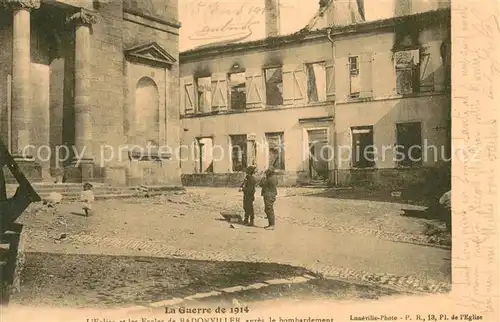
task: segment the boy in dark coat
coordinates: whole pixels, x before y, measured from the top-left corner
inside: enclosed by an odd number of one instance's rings
[[[261,181],[259,185],[262,189],[261,194],[264,200],[264,204],[265,208],[264,210],[268,219],[269,224],[264,228],[268,230],[273,230],[275,226],[274,201],[276,201],[277,191],[277,178],[275,174],[274,169],[270,168],[265,172],[265,177]]]
[[[249,166],[246,170],[246,175],[245,179],[240,188],[240,191],[243,191],[243,206],[245,214],[244,223],[245,225],[252,226],[254,225],[254,209],[253,204],[255,197],[255,189],[257,182],[253,174],[255,173],[255,166]]]

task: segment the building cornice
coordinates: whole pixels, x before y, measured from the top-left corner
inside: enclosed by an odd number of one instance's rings
[[[5,7],[12,10],[30,10],[37,9],[41,6],[41,1],[39,0],[0,0],[0,4]]]
[[[126,8],[124,8],[122,12],[127,13],[133,15],[158,23],[171,27],[178,29],[181,27],[181,23],[179,21],[167,20],[147,15],[137,10]]]

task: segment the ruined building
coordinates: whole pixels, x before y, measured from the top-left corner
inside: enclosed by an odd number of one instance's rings
[[[179,146],[179,62],[178,53],[179,29],[177,0],[156,1],[151,0],[101,1],[83,0],[0,0],[0,41],[2,48],[0,55],[0,135],[31,181],[51,181],[62,172],[66,182],[99,181],[114,184],[180,184],[180,166],[169,151],[159,151],[155,148],[162,145]],[[146,155],[133,146],[152,147]],[[62,146],[68,147],[68,151],[58,148]]]
[[[245,167],[253,163],[261,171],[272,165],[277,171],[282,184],[297,184],[325,180],[338,185],[362,183],[397,185],[425,179],[429,170],[436,167],[449,156],[450,102],[450,11],[448,2],[397,0],[395,6],[395,16],[384,20],[364,22],[365,11],[362,1],[321,0],[318,13],[301,31],[288,35],[277,35],[280,14],[271,11],[277,9],[276,0],[267,3],[267,39],[248,42],[205,46],[180,53],[181,144],[193,147],[191,157],[182,158],[181,163],[184,185],[226,185],[240,182]]]

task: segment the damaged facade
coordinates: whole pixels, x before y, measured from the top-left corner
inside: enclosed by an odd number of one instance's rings
[[[31,181],[52,181],[63,172],[67,182],[98,181],[116,184],[180,184],[180,166],[170,155],[155,152],[154,147],[160,145],[179,146],[178,44],[179,40],[178,4],[176,0],[163,1],[159,5],[154,1],[95,1],[89,0],[71,1],[3,0],[0,10],[0,41],[3,46],[0,56],[0,135]],[[154,148],[146,157],[136,157],[129,145],[137,145],[141,148],[148,144]],[[76,167],[74,152],[83,157]],[[65,149],[57,150],[61,146],[69,147],[70,156]]]
[[[260,41],[222,45],[207,46],[181,53],[181,144],[192,147],[190,156],[182,158],[183,183],[187,185],[228,185],[240,183],[245,167],[253,163],[262,171],[271,165],[276,169],[284,186],[323,180],[339,185],[366,183],[393,185],[423,180],[428,170],[437,167],[449,154],[450,109],[450,4],[440,9],[370,22],[362,22],[364,13],[361,1],[344,1],[324,1],[317,16],[301,31],[291,35],[270,37]]]

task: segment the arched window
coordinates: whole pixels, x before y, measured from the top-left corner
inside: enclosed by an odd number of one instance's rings
[[[159,146],[159,93],[155,81],[148,77],[143,77],[138,82],[136,86],[135,95],[136,128],[136,136],[137,144],[142,144],[147,145],[149,143],[156,146]]]

